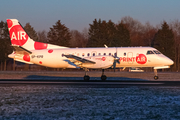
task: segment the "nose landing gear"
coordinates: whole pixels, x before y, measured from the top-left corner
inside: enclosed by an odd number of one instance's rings
[[[154,69],[154,74],[155,74],[154,78],[156,81],[159,77],[157,75],[157,69]]]
[[[158,78],[158,76],[154,76],[154,79],[157,80]]]

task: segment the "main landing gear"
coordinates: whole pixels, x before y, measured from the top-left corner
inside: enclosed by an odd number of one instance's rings
[[[86,67],[85,70],[84,81],[89,81],[90,79],[89,75],[87,75],[88,69]],[[104,69],[102,69],[102,73],[101,78],[102,81],[106,81],[107,78],[105,74],[104,76]]]
[[[88,70],[89,69],[85,68],[85,72],[84,81],[89,81],[90,78],[87,74]]]
[[[157,80],[158,78],[157,73],[157,69],[154,69],[154,75],[155,73],[154,79]]]
[[[102,81],[106,81],[107,78],[105,74],[104,76],[104,69],[102,69],[102,74],[101,79]]]

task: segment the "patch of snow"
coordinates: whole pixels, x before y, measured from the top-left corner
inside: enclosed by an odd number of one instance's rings
[[[77,86],[69,85],[22,85],[4,86],[0,85],[0,119],[55,119],[59,120],[72,119],[113,119],[117,120],[124,119],[180,119],[180,88],[176,87],[138,87],[107,88],[97,88],[89,86],[84,86],[84,87],[76,85]]]

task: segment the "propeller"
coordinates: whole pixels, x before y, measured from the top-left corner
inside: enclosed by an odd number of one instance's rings
[[[114,59],[113,65],[114,73],[116,68],[116,63],[120,64],[119,60],[121,59],[118,57],[117,56],[117,49],[116,52],[114,56],[113,55]]]

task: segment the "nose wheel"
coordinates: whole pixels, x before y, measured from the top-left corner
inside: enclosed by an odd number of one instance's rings
[[[154,76],[154,79],[157,80],[158,78],[158,76]]]
[[[157,76],[157,69],[154,69],[154,73],[155,73],[154,79],[156,80],[160,77]]]

